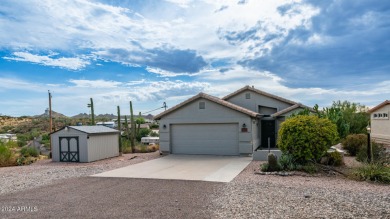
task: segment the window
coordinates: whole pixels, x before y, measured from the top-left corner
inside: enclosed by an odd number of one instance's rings
[[[250,93],[246,93],[245,96],[246,99],[250,99],[251,98]]]
[[[379,116],[375,113],[374,115],[373,113],[373,117],[376,118]]]
[[[381,118],[383,117],[381,112],[380,114],[379,112],[378,117]]]
[[[199,109],[205,109],[205,102],[199,102]]]
[[[388,118],[388,114],[386,113],[384,113],[383,116],[384,118]]]
[[[374,113],[373,115],[373,119],[379,120],[382,119],[382,120],[385,119],[389,119],[389,114],[388,112],[384,112],[382,113]]]

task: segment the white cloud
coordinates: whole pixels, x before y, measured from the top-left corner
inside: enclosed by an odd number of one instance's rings
[[[115,88],[123,84],[122,83],[122,82],[113,81],[99,80],[76,80],[72,79],[68,81],[72,83],[77,87],[86,88]]]
[[[65,68],[72,70],[78,70],[83,68],[87,65],[90,64],[89,61],[84,60],[80,58],[67,58],[63,57],[59,58],[52,58],[50,57],[57,54],[46,55],[48,56],[39,55],[35,55],[27,52],[14,52],[12,57],[2,57],[7,60],[22,61],[35,63],[47,66],[49,66]]]

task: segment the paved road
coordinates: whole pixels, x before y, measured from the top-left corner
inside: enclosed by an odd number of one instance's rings
[[[209,194],[223,186],[223,183],[192,181],[148,179],[116,178],[86,177],[69,179],[48,186],[0,196],[0,205],[1,207],[0,218],[212,218],[213,214],[210,211],[210,203]]]

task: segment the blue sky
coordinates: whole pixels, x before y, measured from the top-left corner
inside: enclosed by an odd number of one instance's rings
[[[129,100],[133,101],[135,112],[144,112],[161,107],[164,101],[170,107],[200,92],[222,97],[246,85],[253,85],[257,88],[308,105],[330,106],[333,100],[348,100],[370,106],[374,106],[390,98],[390,1],[331,0],[327,1],[245,0],[226,1],[222,0],[139,0],[116,1],[108,0],[85,1],[81,0],[68,1],[36,0],[2,0],[0,6],[0,114],[15,116],[42,114],[48,106],[47,89],[53,94],[53,110],[69,116],[90,111],[86,106],[90,97],[94,98],[95,113],[116,113],[116,105],[120,106],[123,113],[129,113]]]

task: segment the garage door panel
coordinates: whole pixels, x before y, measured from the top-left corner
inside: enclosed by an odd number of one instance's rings
[[[179,124],[171,126],[171,131],[172,153],[179,154],[204,154],[227,155],[238,155],[238,124]]]

